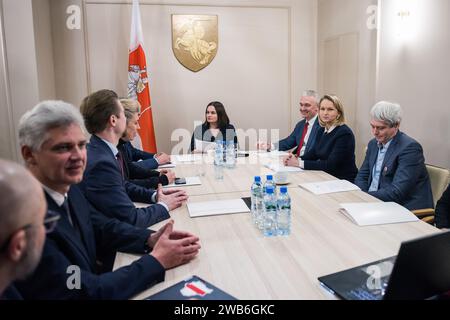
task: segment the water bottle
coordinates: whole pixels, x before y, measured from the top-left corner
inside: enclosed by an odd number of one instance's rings
[[[271,175],[266,175],[266,180],[264,184],[264,193],[266,193],[266,189],[268,186],[272,186],[274,190],[274,194],[276,197],[276,185],[273,179],[273,176]]]
[[[264,196],[264,219],[263,232],[264,236],[268,237],[277,235],[277,203],[276,198],[274,192],[274,188],[271,186],[266,186],[266,193]]]
[[[262,213],[262,190],[261,177],[259,176],[255,176],[254,178],[254,182],[251,187],[251,206],[252,222],[258,227],[259,227]]]
[[[233,141],[228,141],[226,142],[225,159],[226,167],[229,168],[234,168],[236,163],[236,157],[235,152],[236,154],[234,143]]]
[[[214,165],[215,179],[220,180],[224,179],[223,178],[223,164],[224,166],[223,160],[224,150],[223,145],[223,141],[220,140],[216,141],[216,142],[214,158]]]
[[[282,235],[285,236],[290,234],[291,218],[291,200],[289,195],[287,191],[287,187],[282,185],[277,201],[277,223],[278,235]]]

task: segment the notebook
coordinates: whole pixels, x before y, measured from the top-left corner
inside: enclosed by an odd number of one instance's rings
[[[299,184],[299,186],[317,195],[332,193],[338,192],[342,192],[360,190],[360,188],[352,183],[346,180],[328,180],[330,181],[325,181],[309,183],[305,183]]]
[[[181,281],[153,295],[146,298],[145,300],[236,300],[236,298],[232,296],[199,277],[194,275],[183,281]]]
[[[191,218],[196,217],[216,215],[226,214],[241,213],[250,212],[250,210],[242,199],[233,199],[229,200],[219,200],[200,202],[191,202],[187,203],[187,207]]]
[[[414,214],[402,206],[394,202],[372,202],[368,203],[340,203],[340,212],[343,214],[356,224],[362,226],[385,224],[420,221]]]

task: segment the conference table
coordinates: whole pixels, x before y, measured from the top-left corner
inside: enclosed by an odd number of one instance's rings
[[[252,222],[250,213],[240,213],[224,215],[190,218],[186,204],[171,212],[171,217],[175,222],[174,229],[188,231],[200,237],[201,249],[197,257],[187,264],[168,270],[165,276],[165,281],[154,286],[134,297],[136,299],[143,299],[195,274],[238,299],[336,299],[336,297],[322,287],[318,281],[318,277],[367,263],[397,254],[401,242],[440,231],[432,226],[421,221],[414,222],[368,226],[358,226],[339,211],[339,204],[345,202],[378,202],[379,200],[359,190],[316,195],[299,186],[300,183],[333,180],[337,178],[321,171],[305,171],[299,172],[289,172],[288,192],[291,198],[291,234],[287,236],[264,237]],[[192,162],[182,161],[175,161],[176,165],[173,169],[178,177],[200,176],[201,185],[180,187],[189,193],[189,202],[234,199],[250,196],[250,189],[254,175],[260,175],[265,181],[265,175],[275,173],[265,166],[268,162],[280,162],[277,154],[261,154],[252,151],[249,157],[238,158],[235,168],[223,168],[223,180],[216,179],[211,157],[198,155]],[[136,255],[117,253],[114,269],[127,265],[140,257]],[[166,222],[164,221],[150,227],[155,231]]]

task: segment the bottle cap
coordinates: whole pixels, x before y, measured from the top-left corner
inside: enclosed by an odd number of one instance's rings
[[[273,176],[271,175],[267,175],[266,178],[268,180],[273,180]]]
[[[254,182],[261,182],[261,177],[259,176],[255,176],[254,178]]]
[[[280,192],[283,193],[287,193],[287,187],[286,186],[282,186],[281,188],[280,186]]]
[[[266,189],[266,193],[268,194],[272,194],[274,193],[274,189],[273,186],[267,186]]]

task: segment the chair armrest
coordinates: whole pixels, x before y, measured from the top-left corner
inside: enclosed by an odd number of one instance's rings
[[[434,216],[435,212],[434,209],[428,208],[427,209],[423,209],[413,210],[412,211],[417,217],[421,218],[430,216]]]

